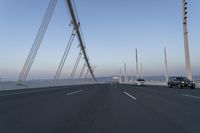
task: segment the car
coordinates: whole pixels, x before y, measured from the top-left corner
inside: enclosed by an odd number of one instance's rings
[[[120,80],[120,77],[116,76],[113,76],[112,79],[112,84],[119,84]]]
[[[138,80],[137,78],[136,85],[141,86],[143,86],[145,81],[144,79],[140,78]]]
[[[185,77],[170,77],[168,83],[167,83],[169,88],[172,88],[173,86],[177,86],[178,88],[189,87],[192,89],[196,88],[195,87],[195,82],[190,80]]]

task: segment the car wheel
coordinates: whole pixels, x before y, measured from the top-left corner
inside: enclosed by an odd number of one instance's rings
[[[181,84],[180,84],[178,84],[178,88],[180,88],[181,90],[182,86]]]
[[[167,85],[169,86],[167,87],[172,88],[172,85],[170,84]]]
[[[191,86],[190,89],[195,89],[195,86]]]

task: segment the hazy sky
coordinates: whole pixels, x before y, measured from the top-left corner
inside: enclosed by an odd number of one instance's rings
[[[123,69],[123,63],[127,63],[128,74],[132,75],[135,74],[135,48],[138,48],[139,61],[143,63],[143,74],[147,76],[152,75],[164,75],[164,58],[163,47],[167,48],[169,71],[171,75],[185,75],[185,68],[184,51],[182,27],[182,0],[75,0],[78,13],[90,61],[96,68],[95,72],[96,76],[108,76],[117,74],[120,68]],[[7,79],[15,79],[17,78],[34,40],[48,4],[49,0],[0,0],[0,7],[0,78]],[[63,0],[58,0],[56,8],[38,54],[30,72],[29,78],[53,78],[67,43],[71,31],[69,15],[67,11]],[[188,20],[189,42],[191,61],[193,71],[193,75],[200,75],[200,27],[200,0],[188,0]],[[75,41],[65,64],[62,77],[68,77],[80,50],[76,47],[79,42]],[[81,61],[79,69],[82,67],[83,61]]]

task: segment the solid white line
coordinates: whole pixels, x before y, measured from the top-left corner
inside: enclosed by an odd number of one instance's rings
[[[136,100],[136,97],[135,97],[131,95],[125,91],[123,93],[133,99]]]
[[[195,96],[186,94],[182,94],[183,96],[195,98],[200,99],[200,97],[199,96]]]
[[[71,92],[66,94],[67,96],[75,94],[83,91],[84,90],[79,90],[77,91]]]

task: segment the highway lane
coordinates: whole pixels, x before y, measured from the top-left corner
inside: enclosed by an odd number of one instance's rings
[[[67,87],[44,88],[28,90],[12,91],[0,92],[0,133],[78,133],[147,133],[200,133],[200,98],[200,90],[198,89],[193,90],[187,89],[175,89],[164,87],[148,86],[140,87],[128,85],[93,84],[95,85],[86,85]]]

